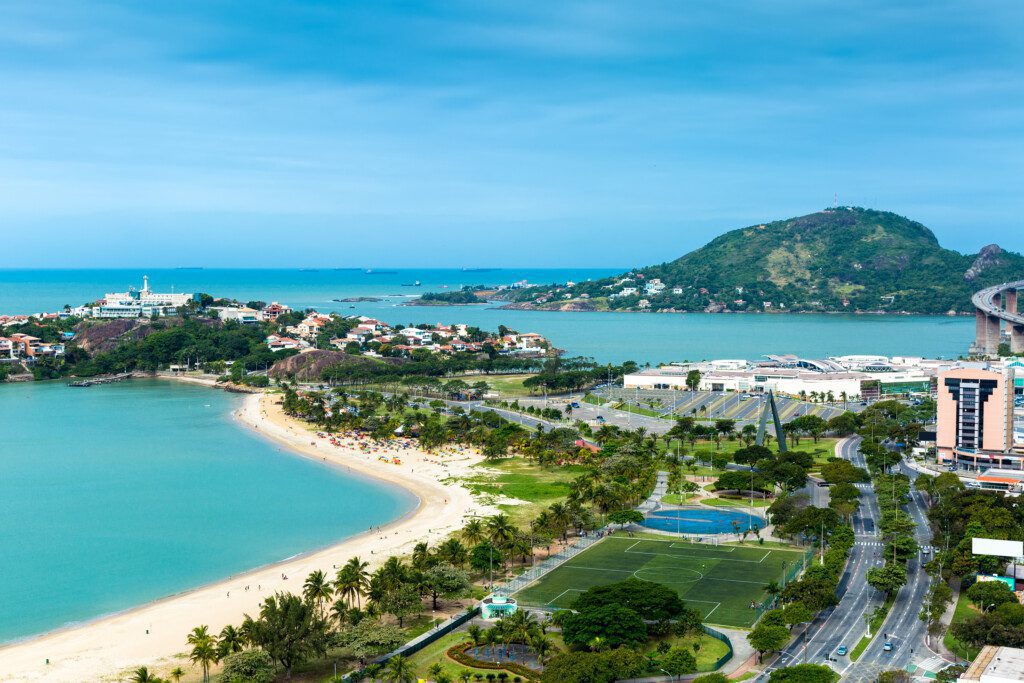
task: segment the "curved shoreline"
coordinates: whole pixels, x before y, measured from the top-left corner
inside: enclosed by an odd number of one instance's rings
[[[284,454],[313,460],[358,477],[370,478],[403,488],[419,501],[411,511],[383,526],[344,538],[333,544],[134,607],[0,646],[0,681],[52,680],[57,681],[114,680],[128,668],[146,665],[159,674],[178,664],[189,670],[190,666],[182,656],[188,631],[196,625],[208,624],[215,633],[228,623],[238,624],[246,613],[255,614],[262,599],[276,591],[299,592],[306,574],[319,568],[332,577],[336,568],[355,555],[370,563],[371,570],[390,555],[407,553],[419,541],[435,542],[462,526],[463,519],[470,514],[490,514],[492,510],[476,503],[468,490],[457,484],[443,482],[480,460],[477,455],[446,461],[413,448],[400,451],[403,466],[385,463],[352,448],[331,446],[303,424],[284,415],[270,394],[249,394],[232,417],[278,446]]]

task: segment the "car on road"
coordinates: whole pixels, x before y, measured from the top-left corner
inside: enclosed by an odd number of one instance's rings
[[[596,418],[595,416],[595,421],[599,423],[605,423],[606,421],[604,417],[600,415],[599,414]]]
[[[581,407],[579,403],[577,402],[572,402],[571,404],[570,402],[570,407],[574,409],[578,409]]]
[[[892,651],[893,649],[893,643],[890,641],[885,641],[884,645],[883,646],[883,651],[888,652]]]
[[[837,647],[836,654],[839,656],[843,656],[847,655],[848,651],[847,647],[844,645]]]
[[[830,484],[826,481],[819,481],[815,484],[819,487],[828,487],[829,485]]]

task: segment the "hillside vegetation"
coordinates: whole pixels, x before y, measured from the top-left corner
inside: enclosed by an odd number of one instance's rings
[[[985,286],[1024,276],[1024,257],[991,244],[972,256],[941,247],[933,233],[926,226],[893,213],[859,208],[841,207],[800,217],[728,231],[701,248],[671,262],[634,270],[619,276],[563,287],[535,287],[516,294],[517,307],[565,308],[568,301],[586,301],[592,309],[686,311],[879,311],[925,313],[964,312],[970,310],[970,294]],[[659,293],[644,289],[655,278],[665,286]],[[629,286],[637,289],[636,294],[621,295]]]

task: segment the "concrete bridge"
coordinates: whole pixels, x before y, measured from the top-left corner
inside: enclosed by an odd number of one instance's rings
[[[976,336],[974,344],[971,349],[971,353],[996,355],[1001,339],[1003,321],[1010,340],[1010,349],[1012,353],[1024,353],[1024,316],[1018,312],[1018,292],[1024,290],[1024,280],[1002,284],[984,289],[973,295],[972,302],[975,307],[976,323]]]

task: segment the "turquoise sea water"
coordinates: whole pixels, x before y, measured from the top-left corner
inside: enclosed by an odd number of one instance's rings
[[[338,471],[283,452],[230,418],[241,397],[201,387],[140,379],[107,386],[72,389],[59,382],[0,385],[0,643],[122,610],[323,546],[397,518],[414,508],[416,500],[405,491]]]
[[[973,337],[973,319],[913,316],[833,315],[571,313],[499,310],[490,305],[431,307],[408,307],[401,304],[419,292],[472,284],[505,284],[524,279],[537,284],[603,277],[623,269],[503,269],[481,272],[437,269],[377,270],[371,275],[362,270],[246,270],[242,269],[138,270],[0,270],[0,313],[27,313],[90,302],[109,290],[122,291],[129,285],[141,286],[142,273],[148,274],[154,290],[200,291],[247,300],[276,300],[298,308],[315,308],[321,311],[375,316],[390,323],[463,322],[494,330],[501,323],[518,330],[540,332],[571,355],[586,355],[604,363],[631,360],[652,363],[713,358],[760,358],[769,353],[792,353],[815,358],[848,354],[912,355],[934,357],[956,357],[965,353]],[[332,300],[357,296],[380,296],[380,302],[339,303]],[[423,284],[418,288],[401,286],[417,280]]]

